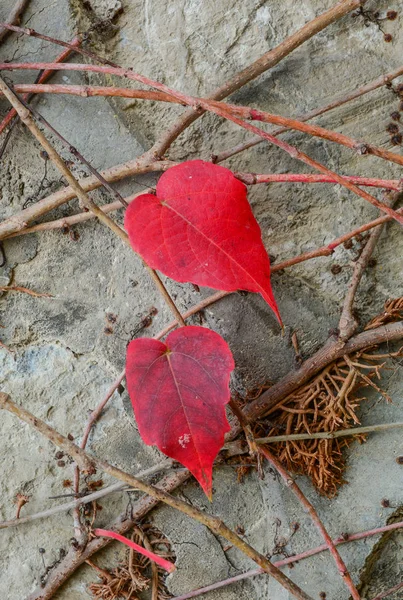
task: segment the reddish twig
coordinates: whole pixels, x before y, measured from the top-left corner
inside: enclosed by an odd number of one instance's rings
[[[391,83],[396,78],[403,75],[403,67],[401,67],[385,75],[379,77],[373,81],[360,87],[356,90],[340,97],[325,106],[296,117],[300,121],[305,122],[343,105],[361,96]],[[213,155],[214,162],[221,162],[243,151],[263,142],[260,136],[255,136],[225,151]],[[291,127],[282,127],[272,132],[276,136],[291,130]]]
[[[76,36],[71,42],[71,47],[63,51],[60,55],[56,57],[55,62],[57,63],[61,63],[65,61],[81,43],[81,36]],[[17,116],[17,111],[13,108],[11,108],[7,115],[3,119],[0,124],[0,135],[10,122]],[[54,73],[54,71],[50,70],[43,71],[38,80],[38,84],[44,84]],[[23,99],[29,102],[33,94],[36,93],[29,89],[25,89],[27,93],[24,94]]]
[[[234,172],[235,177],[247,185],[278,183],[303,183],[307,184],[324,183],[333,184],[338,182],[330,176],[315,174],[297,173],[261,174]],[[356,185],[381,188],[399,191],[402,186],[401,180],[388,180],[382,179],[342,175],[346,180]]]
[[[345,342],[354,334],[358,326],[358,322],[354,315],[353,307],[357,290],[365,270],[370,260],[377,243],[382,233],[384,225],[382,224],[373,229],[359,258],[355,263],[353,272],[346,296],[344,301],[341,315],[339,321],[339,339]],[[399,199],[400,193],[396,192],[386,199],[386,203],[392,207]]]
[[[179,103],[176,99],[169,95],[161,92],[109,86],[74,85],[58,84],[41,84],[41,80],[36,84],[15,84],[13,87],[16,92],[28,95],[27,93],[36,94],[62,94],[78,96],[84,98],[101,96],[102,97],[119,97],[157,101],[172,103]],[[52,70],[46,73],[53,74]],[[2,130],[0,124],[0,134]],[[58,60],[54,62],[62,62]]]
[[[395,592],[402,588],[403,588],[403,582],[400,583],[385,591],[377,595],[376,597],[372,598],[372,600],[382,600],[387,597],[391,595]]]
[[[22,104],[20,100],[4,81],[0,77],[0,89],[4,94],[15,109],[23,122],[46,151],[52,161],[61,173],[67,180],[77,196],[87,208],[93,212],[102,223],[108,227],[127,245],[131,247],[127,234],[105,213],[92,201],[68,168],[63,160],[55,149],[43,134],[34,121],[28,108]],[[143,261],[144,266],[149,273],[161,295],[181,326],[186,326],[180,313],[161,280],[157,273],[152,269]]]
[[[288,153],[291,157],[297,159],[324,174],[332,178],[338,183],[364,199],[390,216],[403,225],[403,216],[394,211],[360,188],[313,159],[293,146],[233,115],[233,113],[241,114],[243,118],[253,118],[262,121],[266,119],[277,122],[286,123],[293,128],[308,131],[313,135],[319,135],[335,141],[344,145],[351,144],[358,152],[359,148],[364,155],[367,151],[385,159],[390,160],[399,164],[403,164],[403,157],[367,144],[360,144],[340,134],[326,130],[317,126],[308,125],[295,120],[266,113],[245,107],[238,107],[200,98],[196,98],[171,89],[165,85],[121,67],[98,66],[83,64],[72,64],[62,65],[54,63],[1,63],[0,69],[27,68],[53,68],[60,71],[64,66],[69,70],[78,70],[112,74],[134,80],[176,97],[180,101],[190,106],[196,111],[202,108],[218,115],[223,118],[231,121],[242,127],[259,135],[264,139]]]
[[[201,595],[246,579],[252,577],[263,574],[262,569],[253,569],[238,575],[192,591],[175,597],[171,600],[188,600]],[[403,528],[403,521],[397,523],[359,533],[349,534],[345,534],[331,541],[336,546],[344,544]],[[317,547],[274,562],[277,567],[281,567],[291,565],[304,559],[315,555],[330,549],[325,543]],[[379,596],[371,600],[382,600]]]
[[[267,52],[240,72],[231,77],[227,82],[217,88],[210,94],[209,99],[221,100],[237,90],[277,64],[306,41],[342,17],[363,5],[366,0],[343,0],[309,22],[274,48]],[[201,115],[203,111],[196,113],[190,109],[176,121],[156,142],[151,149],[149,155],[160,159],[166,151],[180,134]],[[67,47],[71,46],[67,43],[41,34],[31,29],[17,27],[4,24],[8,29]],[[81,49],[81,54],[96,60],[112,66],[118,66],[113,63],[86,50]]]
[[[30,0],[17,0],[8,17],[6,23],[0,23],[0,43],[10,31],[10,26],[16,25],[20,20],[22,14],[28,4]]]
[[[314,523],[319,530],[328,548],[334,559],[338,569],[346,584],[354,600],[360,600],[360,596],[353,582],[350,574],[341,556],[321,520],[316,510],[303,493],[299,487],[275,456],[264,446],[260,446],[259,451],[277,471],[285,483],[292,491],[309,514]]]
[[[37,292],[25,287],[12,285],[8,285],[10,286],[0,286],[0,292],[18,292],[27,294],[34,297],[52,298],[54,297],[50,294],[46,293],[41,293]]]
[[[299,120],[277,115],[256,109],[210,101],[210,105],[226,111],[233,115],[242,119],[257,121],[286,126],[289,129],[300,131],[309,135],[330,141],[346,147],[356,152],[360,155],[366,155],[371,154],[388,161],[403,165],[403,157],[400,155],[367,143],[355,140],[343,134],[329,130],[317,125],[309,124]]]

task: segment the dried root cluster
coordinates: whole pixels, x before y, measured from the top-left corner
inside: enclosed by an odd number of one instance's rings
[[[357,413],[361,403],[367,398],[361,393],[362,389],[369,386],[373,388],[389,402],[390,398],[375,381],[380,380],[382,370],[387,368],[387,361],[402,355],[402,349],[394,353],[379,354],[373,346],[350,355],[346,355],[330,364],[311,380],[286,398],[267,420],[259,422],[255,429],[257,437],[283,434],[329,432],[350,428],[360,423]],[[329,497],[335,496],[339,486],[345,482],[343,475],[347,461],[342,450],[356,440],[365,441],[364,435],[330,439],[313,439],[283,442],[269,445],[271,450],[288,470],[295,473],[308,475],[319,492]],[[403,298],[386,301],[383,312],[368,323],[365,329],[372,329],[403,318]]]

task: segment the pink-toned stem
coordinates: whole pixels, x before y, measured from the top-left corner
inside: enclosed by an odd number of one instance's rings
[[[247,185],[279,183],[294,183],[317,184],[323,183],[332,184],[338,183],[335,179],[329,176],[316,174],[296,173],[261,174],[234,172],[235,176]],[[400,190],[402,186],[402,180],[391,180],[343,175],[344,179],[356,185],[388,189],[396,191]]]
[[[259,568],[248,571],[238,575],[192,591],[175,597],[171,600],[188,600],[214,590],[219,589],[248,578],[263,574],[263,570]],[[356,541],[395,530],[403,528],[403,521],[363,532],[345,535],[339,537],[333,540],[333,544],[336,546]],[[277,567],[281,567],[286,566],[328,550],[326,543],[316,547],[272,563]],[[371,600],[379,600],[382,598],[378,596]]]
[[[164,559],[160,556],[154,553],[139,545],[125,537],[113,531],[109,530],[100,529],[96,529],[92,532],[99,537],[103,537],[112,538],[124,544],[130,548],[141,554],[145,556],[149,559],[157,564],[170,574],[176,570],[176,566],[172,563]]]
[[[167,94],[160,92],[108,86],[71,85],[55,84],[41,84],[42,79],[36,84],[15,84],[13,87],[16,92],[25,94],[29,93],[36,94],[61,94],[78,96],[87,98],[88,97],[104,96],[120,97],[135,99],[140,99],[173,103],[178,103],[178,101]],[[51,74],[54,71],[46,71],[45,73]],[[63,53],[71,52],[70,50]],[[63,62],[58,60],[56,62]]]
[[[260,136],[267,141],[288,153],[291,157],[301,161],[322,173],[331,177],[338,183],[364,199],[396,220],[403,226],[403,216],[386,206],[368,193],[289,144],[264,131],[245,122],[243,118],[251,118],[263,121],[264,120],[291,127],[311,134],[320,136],[348,146],[364,154],[369,152],[383,158],[403,165],[403,158],[399,155],[365,144],[359,144],[354,140],[316,126],[306,124],[296,120],[269,114],[246,107],[239,107],[211,100],[193,97],[171,89],[167,86],[127,69],[101,65],[77,64],[70,64],[62,65],[55,63],[0,63],[0,70],[7,69],[35,69],[39,68],[61,70],[64,66],[68,70],[76,70],[112,74],[140,82],[170,95],[181,103],[188,105],[196,111],[202,109],[212,112],[225,119],[229,120],[246,129]],[[235,114],[242,114],[242,119],[238,118]]]
[[[301,121],[307,121],[343,105],[355,99],[379,88],[389,84],[396,78],[403,75],[403,66],[393,71],[379,77],[373,81],[360,87],[354,91],[340,97],[325,106],[315,109],[296,118]],[[260,136],[254,136],[241,143],[234,146],[225,151],[213,155],[213,161],[219,163],[264,141]],[[290,127],[282,127],[272,132],[276,136],[290,130]]]
[[[316,510],[309,500],[305,496],[302,491],[286,470],[278,459],[264,446],[260,446],[259,451],[266,459],[277,471],[285,483],[289,487],[305,509],[309,514],[312,520],[320,532],[328,548],[334,559],[338,569],[350,592],[353,600],[360,600],[360,596],[353,582],[350,574],[341,556],[321,520]]]
[[[73,52],[73,48],[79,47],[81,40],[81,36],[76,36],[71,42],[72,47],[65,50],[55,59],[55,63],[61,63],[65,61]],[[10,122],[17,116],[17,111],[12,107],[0,124],[0,135]],[[43,84],[54,74],[54,70],[45,70],[40,77],[37,84]],[[31,93],[36,93],[34,90],[34,92],[28,87],[33,87],[28,85],[23,98],[24,100],[29,101]]]
[[[385,205],[369,194],[343,177],[332,171],[320,163],[314,160],[307,155],[296,148],[274,136],[259,129],[234,116],[224,109],[218,106],[219,103],[214,103],[201,101],[202,106],[213,112],[260,136],[264,139],[288,153],[292,157],[310,166],[325,175],[330,177],[339,184],[353,192],[381,210],[389,216],[393,217],[396,221],[403,225],[403,216]],[[403,157],[400,157],[402,161],[403,163]]]
[[[387,597],[391,595],[395,592],[402,588],[403,588],[403,582],[400,583],[385,591],[379,594],[371,600],[382,600]]]
[[[17,24],[20,20],[21,15],[25,9],[28,4],[30,0],[17,0],[14,5],[10,12],[6,23],[0,25],[0,43],[4,38],[10,31],[9,27]]]
[[[283,182],[320,183],[337,183],[328,177],[314,174],[280,174],[258,175],[250,173],[234,173],[236,177],[248,185],[263,183]],[[6,237],[10,238],[42,231],[58,229],[72,226],[79,223],[95,218],[93,213],[89,212],[83,212],[74,215],[24,228]],[[398,191],[400,188],[400,181],[358,177],[345,176],[346,179],[360,185],[376,187]],[[370,229],[381,223],[392,219],[387,216],[363,225],[364,229],[356,230],[350,234],[343,236],[341,243],[363,231]],[[106,214],[122,208],[121,202],[113,202],[100,207]],[[326,246],[318,250],[318,256],[327,255],[331,254],[333,250]],[[150,193],[151,188],[125,199],[129,203],[136,197],[141,194]],[[298,263],[308,259],[302,258]],[[312,255],[307,258],[315,257],[317,255]],[[338,245],[335,239],[336,246]]]

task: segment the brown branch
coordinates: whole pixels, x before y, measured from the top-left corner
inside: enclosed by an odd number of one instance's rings
[[[71,43],[71,47],[63,51],[60,55],[56,57],[55,62],[63,62],[73,53],[74,49],[80,45],[81,41],[81,36],[76,36]],[[3,119],[0,124],[0,133],[2,133],[8,124],[13,121],[13,119],[17,117],[17,113],[15,109],[11,108],[7,115]],[[38,85],[42,84],[48,80],[55,72],[48,70],[43,71],[38,80]],[[23,95],[23,99],[29,102],[33,95],[32,93],[27,93]],[[3,154],[4,150],[4,143],[0,153]],[[13,125],[17,120],[16,118]]]
[[[385,75],[384,75],[348,94],[341,96],[327,105],[311,111],[302,115],[296,117],[299,121],[304,122],[312,119],[347,103],[359,97],[386,85],[390,84],[393,80],[403,74],[403,67],[401,67]],[[260,136],[255,136],[225,151],[213,155],[214,162],[221,162],[243,151],[263,142]],[[276,136],[291,130],[291,127],[282,127],[271,132]]]
[[[235,576],[192,591],[179,596],[175,596],[172,600],[188,600],[201,595],[246,579],[252,577],[263,574],[262,569],[253,569]],[[403,520],[402,522],[394,523],[383,527],[377,528],[363,532],[350,534],[345,534],[333,540],[333,544],[336,546],[363,539],[391,531],[397,530],[403,528]],[[293,564],[307,558],[328,550],[328,546],[325,544],[274,562],[275,566],[280,567]],[[371,600],[377,600],[376,597]]]
[[[26,600],[49,600],[55,591],[87,558],[106,545],[107,541],[100,545],[98,541],[91,540],[82,554],[72,549],[59,566],[50,574],[49,579],[44,589],[41,588]],[[339,345],[330,341],[325,346],[330,352],[317,352],[312,359],[308,359],[297,373],[288,375],[274,386],[277,390],[271,397],[272,402],[278,397],[280,402],[283,398],[281,391],[283,384],[287,387],[286,396],[312,376],[308,374],[305,379],[306,372],[313,369],[314,364],[319,361],[319,370],[334,360],[333,356],[332,345]],[[370,343],[374,345],[403,336],[403,323],[397,323],[399,331],[393,325],[374,329],[375,334],[372,338],[357,336],[348,342],[353,351],[364,347]],[[107,528],[114,529],[120,533],[126,533],[135,521],[152,509],[158,502],[153,498],[145,497],[136,504],[140,505],[139,512],[134,508],[133,521],[124,521],[121,516]],[[189,472],[184,470],[180,473],[174,473],[166,477],[163,484],[165,491],[172,491],[190,477]],[[324,545],[321,548],[305,552],[302,557],[310,556],[320,551],[326,550],[328,546]],[[396,523],[374,531],[368,535],[374,535],[395,527]],[[279,566],[291,563],[298,558],[291,557],[275,564]],[[239,432],[239,428],[234,428],[228,438],[233,440]],[[360,539],[369,534],[353,534],[349,539]],[[168,332],[170,328],[166,328],[155,337],[160,338]],[[265,405],[260,410],[256,410],[257,416],[264,412]],[[340,538],[336,543],[344,543],[346,538]],[[256,574],[261,573],[261,569],[250,573]],[[175,322],[168,326],[172,328],[176,326]],[[344,347],[342,353],[349,350]],[[303,376],[299,377],[302,371]]]
[[[239,89],[269,69],[273,67],[306,41],[327,27],[347,14],[363,5],[366,0],[343,0],[334,6],[309,22],[274,48],[266,53],[257,60],[210,93],[209,99],[221,100]],[[161,158],[166,151],[179,135],[203,113],[203,110],[196,113],[190,109],[176,121],[155,143],[149,152],[150,156]],[[61,45],[65,47],[71,47],[68,43],[40,34],[31,29],[17,27],[3,24],[9,29]],[[97,61],[116,67],[115,63],[96,55],[88,50],[80,49],[80,53]]]
[[[0,23],[0,43],[10,31],[9,26],[13,26],[20,22],[20,19],[23,12],[28,4],[30,0],[17,0],[8,17],[6,23]]]
[[[66,179],[77,196],[86,207],[94,213],[101,222],[112,230],[127,246],[131,247],[127,234],[105,213],[92,201],[68,168],[63,160],[37,126],[34,121],[31,115],[30,109],[23,105],[14,92],[5,83],[0,77],[0,89],[4,94],[15,109],[23,122],[46,151],[52,161]],[[144,265],[162,296],[181,326],[186,326],[179,311],[156,272],[152,269],[143,261]]]
[[[376,198],[291,145],[264,131],[244,121],[243,118],[253,118],[262,121],[266,120],[285,123],[296,129],[308,131],[313,135],[319,135],[355,149],[363,154],[370,151],[380,157],[403,165],[403,159],[400,155],[351,140],[345,136],[324,129],[317,126],[309,125],[287,118],[251,109],[247,107],[238,107],[234,105],[228,105],[218,102],[190,96],[174,90],[165,85],[138,74],[134,74],[131,70],[118,67],[97,66],[85,64],[70,64],[62,65],[54,63],[1,63],[0,69],[27,68],[49,68],[75,70],[91,71],[101,73],[110,73],[144,83],[166,93],[170,94],[197,111],[202,108],[218,115],[223,118],[231,121],[242,127],[259,135],[264,139],[286,152],[292,157],[314,168],[320,172],[332,178],[338,183],[364,199],[390,216],[403,225],[403,217],[398,213],[377,200]],[[242,119],[238,118],[235,114],[242,114]]]
[[[273,566],[267,558],[255,550],[234,532],[227,527],[219,518],[202,511],[187,503],[131,475],[112,465],[106,461],[89,455],[65,437],[21,407],[14,404],[6,394],[0,393],[0,409],[7,410],[36,429],[50,441],[75,459],[78,464],[92,464],[113,477],[135,488],[176,509],[209,528],[214,533],[223,537],[234,546],[249,557],[268,573],[274,577],[280,584],[299,600],[313,600],[309,596],[279,570]]]
[[[340,554],[336,548],[331,538],[319,517],[318,513],[314,507],[305,496],[302,491],[286,470],[278,460],[265,446],[259,448],[260,452],[277,471],[286,484],[292,491],[309,514],[311,518],[323,537],[328,548],[336,563],[337,567],[347,586],[354,600],[360,600],[360,596],[354,584],[346,566]]]
[[[305,361],[298,370],[291,372],[267,390],[258,398],[245,407],[243,411],[249,421],[253,421],[274,411],[280,402],[296,389],[305,383],[327,365],[346,354],[350,354],[363,348],[380,344],[386,341],[397,340],[403,338],[403,320],[376,329],[365,331],[352,338],[346,343],[331,338],[312,356]],[[376,332],[373,336],[369,334]]]
[[[71,185],[58,191],[32,205],[0,223],[0,240],[20,231],[27,227],[28,223],[40,217],[76,197],[76,194]],[[176,164],[169,161],[149,161],[148,158],[140,157],[139,158],[123,163],[107,169],[101,172],[102,176],[109,182],[117,181],[130,176],[151,172],[164,171]],[[100,187],[101,183],[96,177],[88,177],[77,180],[79,184],[84,191],[88,192]]]
[[[338,327],[339,331],[339,339],[345,342],[354,334],[358,326],[358,322],[354,315],[353,307],[356,293],[365,270],[370,260],[377,243],[383,231],[384,225],[380,225],[373,229],[359,258],[355,263],[353,272],[346,296],[343,305]],[[400,199],[402,193],[395,193],[386,198],[386,204],[391,207]]]

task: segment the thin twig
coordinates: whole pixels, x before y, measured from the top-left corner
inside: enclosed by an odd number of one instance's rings
[[[356,90],[340,97],[325,106],[296,117],[300,121],[307,121],[345,104],[361,96],[391,83],[396,78],[403,75],[403,67],[401,67],[385,75],[379,77],[373,81],[360,87]],[[255,136],[225,151],[213,155],[213,161],[219,163],[243,151],[263,142],[260,136]],[[291,130],[289,127],[282,127],[271,132],[276,136]]]
[[[64,204],[70,200],[76,197],[75,191],[69,186],[58,191],[39,201],[0,223],[0,240],[6,238],[15,233],[20,232],[27,227],[29,222],[35,220],[54,209]],[[140,157],[139,158],[120,164],[102,171],[101,174],[107,181],[111,182],[120,180],[130,176],[152,172],[164,171],[176,164],[169,161],[150,161],[148,158]],[[88,177],[77,180],[84,191],[88,192],[100,187],[101,183],[96,177]]]
[[[62,512],[66,512],[80,506],[97,500],[116,492],[120,492],[125,489],[130,490],[126,484],[118,482],[92,493],[80,497],[76,499],[40,512],[7,521],[0,522],[0,529],[4,529],[17,526],[47,517],[53,516]],[[136,476],[142,478],[159,473],[165,470],[169,470],[172,466],[173,460],[165,460],[165,461],[145,470],[140,471]],[[183,470],[176,470],[177,474]]]
[[[355,332],[358,326],[358,322],[354,315],[353,307],[357,290],[365,270],[370,260],[377,243],[382,233],[384,225],[379,225],[371,231],[370,235],[360,256],[354,265],[353,273],[349,284],[348,289],[343,305],[338,327],[340,340],[347,341]],[[385,202],[388,206],[393,207],[395,203],[400,199],[401,193],[396,192],[385,197]]]
[[[78,96],[83,98],[96,97],[123,97],[133,99],[141,99],[155,101],[159,101],[171,103],[179,103],[176,99],[169,95],[161,92],[146,90],[108,86],[75,85],[59,84],[42,84],[38,82],[37,84],[16,84],[12,87],[17,93],[46,94],[62,94]]]
[[[216,534],[223,537],[254,561],[277,580],[280,584],[299,600],[312,600],[312,598],[308,595],[278,569],[274,567],[267,558],[258,552],[224,524],[219,518],[202,511],[191,505],[123,471],[104,460],[89,455],[84,451],[58,432],[20,406],[15,405],[6,394],[0,393],[0,409],[5,409],[33,427],[49,440],[75,459],[79,465],[92,464],[109,475],[161,501],[185,514],[191,518],[206,526]]]
[[[329,432],[324,431],[312,433],[282,435],[259,438],[255,438],[255,442],[258,444],[265,444],[292,441],[318,439],[333,439],[341,437],[360,435],[380,431],[385,431],[403,427],[403,422],[397,422],[393,423],[377,424],[367,426],[357,427]]]
[[[387,597],[391,595],[395,592],[402,588],[403,588],[403,582],[400,583],[385,591],[377,595],[376,597],[372,598],[372,600],[382,600]]]
[[[308,173],[286,173],[262,174],[234,172],[234,176],[247,185],[278,183],[303,183],[307,184],[322,183],[327,183],[331,184],[338,183],[335,179],[329,176]],[[346,180],[356,185],[389,189],[399,191],[402,186],[401,180],[388,180],[382,179],[342,175]]]
[[[40,293],[25,287],[21,286],[11,285],[7,285],[9,286],[0,286],[0,292],[16,292],[23,293],[27,294],[31,296],[41,298],[39,297],[48,298],[52,298],[54,297],[50,294],[46,293]]]
[[[27,6],[30,0],[17,0],[8,17],[6,23],[0,23],[0,43],[10,31],[9,26],[16,25],[20,20],[21,16],[23,12]]]
[[[103,224],[110,228],[127,246],[131,247],[127,234],[105,213],[92,201],[68,168],[63,160],[37,126],[31,115],[30,109],[23,105],[17,96],[0,77],[0,89],[4,94],[12,105],[17,111],[21,119],[48,154],[51,160],[67,180],[77,196],[87,208],[93,212]],[[144,265],[164,299],[181,326],[185,325],[180,313],[156,272],[152,269],[143,261]]]
[[[360,600],[360,596],[353,582],[350,574],[340,554],[336,548],[331,538],[323,524],[315,508],[303,493],[299,487],[279,461],[265,446],[259,448],[260,452],[277,471],[285,483],[292,491],[309,514],[311,518],[323,537],[328,548],[336,563],[337,567],[351,594],[354,600]]]
[[[112,74],[128,78],[153,87],[171,95],[197,111],[202,108],[216,114],[225,119],[229,120],[246,129],[253,132],[272,144],[287,152],[291,157],[301,161],[322,173],[333,178],[338,183],[364,199],[390,216],[403,225],[403,217],[379,201],[373,196],[313,159],[290,144],[244,121],[245,118],[280,123],[285,123],[293,128],[326,138],[354,149],[361,154],[371,153],[384,159],[403,165],[403,157],[399,155],[365,143],[359,143],[341,134],[329,131],[317,126],[302,123],[296,120],[274,115],[246,107],[239,107],[201,98],[190,96],[174,90],[165,85],[141,75],[133,73],[130,69],[124,69],[120,67],[98,66],[83,64],[70,64],[62,65],[54,63],[0,63],[0,69],[27,68],[42,68],[59,70],[65,68],[69,70],[78,70]],[[242,119],[234,115],[241,115]]]
[[[188,600],[206,593],[258,575],[263,575],[262,569],[254,569],[204,587],[196,589],[192,591],[179,596],[175,596],[172,600]],[[378,528],[358,533],[348,534],[344,534],[336,539],[332,540],[335,546],[341,545],[370,537],[403,528],[403,521]],[[281,567],[291,565],[304,559],[328,550],[328,547],[325,543],[317,547],[274,562],[274,566]],[[371,600],[377,600],[376,597]]]
[[[60,55],[56,57],[55,62],[60,63],[65,61],[81,43],[81,36],[76,36],[71,42],[71,47],[63,51]],[[13,119],[17,117],[17,113],[15,109],[11,108],[7,115],[3,119],[0,124],[0,133],[2,133],[7,126]],[[55,72],[51,70],[46,70],[41,72],[36,85],[44,84]],[[23,99],[29,102],[35,92],[29,93],[32,91],[27,89],[25,94],[23,95]],[[18,120],[16,118],[13,124],[15,124]],[[1,156],[4,151],[2,147]]]
[[[214,90],[210,95],[209,99],[221,100],[236,91],[268,70],[276,65],[293,51],[315,35],[336,21],[364,4],[366,0],[343,0],[309,22],[274,48],[267,52],[243,70],[233,76],[226,82]],[[178,136],[204,112],[202,110],[196,113],[192,110],[188,110],[185,114],[178,118],[164,134],[155,142],[148,155],[160,159]],[[41,34],[31,29],[16,27],[4,24],[9,29],[61,45],[65,47],[71,47],[68,43]],[[81,48],[81,54],[114,67],[118,65]]]

